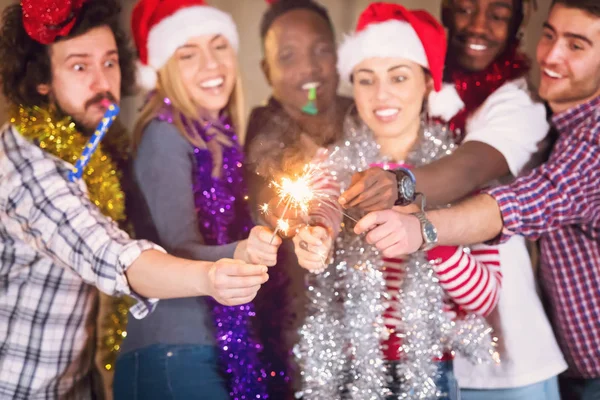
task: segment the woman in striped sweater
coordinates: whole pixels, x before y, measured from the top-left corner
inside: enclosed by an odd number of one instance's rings
[[[304,398],[396,398],[400,397],[458,399],[458,391],[452,371],[452,352],[456,349],[449,342],[426,354],[435,354],[435,370],[427,380],[426,367],[416,355],[419,345],[434,339],[414,340],[418,332],[407,332],[407,300],[412,302],[412,313],[418,312],[418,300],[410,298],[410,290],[419,286],[406,286],[406,278],[417,278],[420,264],[430,266],[436,288],[442,287],[443,298],[429,319],[443,321],[441,314],[462,321],[467,314],[485,316],[497,305],[502,278],[498,249],[480,243],[469,248],[440,246],[403,259],[382,257],[360,237],[352,234],[351,222],[348,218],[339,233],[340,216],[335,200],[342,189],[347,187],[354,173],[375,166],[394,168],[419,166],[449,154],[455,147],[448,129],[440,121],[447,120],[463,107],[453,87],[442,85],[442,73],[447,41],[443,28],[431,15],[422,11],[411,12],[399,5],[378,3],[371,5],[361,14],[356,33],[346,39],[339,51],[338,67],[342,78],[352,83],[358,115],[347,115],[343,139],[320,156],[323,170],[332,171],[333,180],[324,180],[318,188],[321,206],[315,205],[311,212],[311,225],[301,229],[294,239],[296,251],[301,266],[313,272],[326,272],[313,278],[309,287],[313,301],[307,322],[302,329],[298,352],[304,375]],[[415,297],[425,298],[424,308],[438,295],[430,285]],[[335,249],[333,266],[326,269],[325,257]],[[360,217],[356,210],[347,210],[351,217]],[[437,331],[430,331],[419,333],[435,335]],[[413,379],[406,376],[416,376],[424,379]]]

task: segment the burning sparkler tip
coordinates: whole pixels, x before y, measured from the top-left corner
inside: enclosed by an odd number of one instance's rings
[[[264,203],[264,204],[260,206],[260,211],[265,215],[267,215],[269,212],[269,207],[268,203]]]

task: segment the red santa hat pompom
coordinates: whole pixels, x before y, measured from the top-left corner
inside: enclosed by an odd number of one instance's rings
[[[208,6],[203,0],[140,0],[133,10],[131,23],[134,40],[139,54],[138,75],[138,83],[146,89],[154,89],[157,79],[157,71],[162,68],[179,47],[185,44],[190,38],[208,34],[220,34],[227,38],[233,48],[237,51],[239,47],[239,38],[236,25],[230,15],[214,7]]]
[[[434,89],[429,96],[428,101],[429,116],[439,117],[447,121],[465,106],[452,84],[443,84],[443,72],[447,46],[446,34],[442,25],[430,14],[423,10],[417,10],[411,11],[397,4],[379,2],[369,5],[360,15],[355,32],[351,35],[346,37],[338,51],[338,70],[342,79],[349,81],[354,68],[365,59],[379,57],[394,57],[403,58],[414,62],[429,70],[433,79]]]

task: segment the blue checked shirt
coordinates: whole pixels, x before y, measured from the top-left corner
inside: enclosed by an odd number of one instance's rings
[[[489,194],[496,199],[503,217],[504,227],[503,233],[499,239],[503,241],[516,234],[535,240],[540,238],[541,252],[540,278],[549,300],[551,314],[557,337],[570,368],[570,375],[581,378],[600,378],[600,96],[553,116],[552,121],[560,135],[548,162],[529,174],[518,179],[511,184],[490,190]]]
[[[13,126],[7,125],[0,132],[0,398],[25,399],[91,398],[90,373],[93,359],[96,298],[99,290],[110,295],[129,295],[139,300],[131,311],[136,318],[142,318],[151,311],[155,301],[141,298],[131,291],[124,272],[144,250],[160,248],[148,242],[132,240],[90,202],[83,182],[71,183],[67,178],[71,165],[45,152],[22,137]]]

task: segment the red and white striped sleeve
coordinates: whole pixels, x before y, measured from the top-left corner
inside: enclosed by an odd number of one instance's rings
[[[481,244],[471,246],[470,252],[465,250],[462,246],[438,246],[427,253],[428,259],[434,261],[434,269],[440,281],[441,285],[455,303],[466,312],[486,316],[494,309],[498,302],[502,279],[502,275],[500,267],[500,255],[497,247]]]

